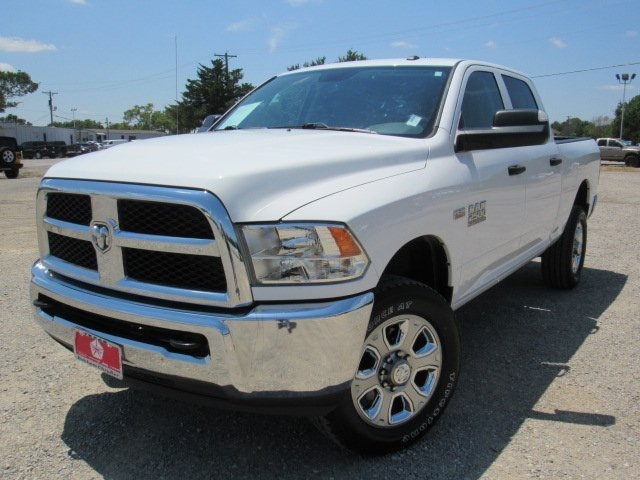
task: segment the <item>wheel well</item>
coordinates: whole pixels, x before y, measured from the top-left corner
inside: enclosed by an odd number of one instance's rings
[[[574,205],[579,205],[584,209],[585,213],[589,214],[589,190],[588,183],[585,179],[581,184],[575,199]]]
[[[452,298],[452,289],[449,285],[449,263],[444,246],[438,238],[431,236],[425,236],[413,240],[401,248],[393,257],[385,269],[383,275],[397,275],[417,281],[427,285],[437,291],[450,303]]]

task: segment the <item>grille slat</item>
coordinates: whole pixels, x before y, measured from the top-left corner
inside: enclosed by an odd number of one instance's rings
[[[47,197],[47,210],[46,215],[51,218],[72,223],[83,225],[90,225],[92,214],[91,201],[90,196],[86,195],[63,193],[49,193]]]
[[[119,228],[124,231],[145,234],[190,238],[213,239],[214,235],[208,222],[202,212],[192,206],[187,205],[156,202],[119,199],[118,204]]]
[[[48,232],[49,253],[54,256],[73,264],[92,270],[98,270],[96,252],[91,242],[68,237],[51,232]]]
[[[127,248],[123,248],[123,258],[126,276],[137,281],[179,288],[216,292],[225,292],[227,287],[222,264],[220,258],[207,256],[161,252]]]

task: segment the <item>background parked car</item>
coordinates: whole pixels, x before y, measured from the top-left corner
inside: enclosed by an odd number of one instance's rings
[[[7,178],[14,179],[18,177],[20,168],[22,168],[21,158],[22,158],[21,152],[19,152],[16,140],[12,137],[0,137],[0,171],[4,171]]]
[[[72,144],[67,146],[65,154],[66,157],[72,157],[83,154],[88,153],[91,151],[89,147],[86,144],[80,143],[78,144]]]
[[[640,147],[634,146],[632,142],[613,138],[598,138],[597,143],[600,150],[601,160],[618,161],[624,161],[626,165],[637,168],[640,167]],[[631,142],[631,146],[627,144]]]
[[[63,141],[54,141],[50,142],[38,141],[29,141],[21,143],[20,147],[23,153],[24,158],[34,158],[39,159],[44,157],[55,158],[66,155],[67,144]]]

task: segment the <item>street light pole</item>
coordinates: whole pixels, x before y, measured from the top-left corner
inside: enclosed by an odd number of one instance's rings
[[[622,74],[616,74],[616,78],[619,83],[623,84],[623,94],[621,108],[621,116],[620,135],[619,137],[621,141],[623,138],[624,113],[625,109],[626,87],[627,83],[630,83],[636,76],[636,74],[629,75],[627,72]]]

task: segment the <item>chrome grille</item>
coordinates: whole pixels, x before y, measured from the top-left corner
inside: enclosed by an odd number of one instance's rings
[[[86,269],[97,270],[97,263],[96,252],[90,242],[60,235],[52,232],[48,232],[48,239],[50,254],[63,260]]]
[[[205,291],[220,292],[226,291],[226,282],[221,263],[219,258],[206,256],[152,251],[130,248],[123,248],[123,256],[125,275],[130,278],[143,282],[180,288],[186,288]]]
[[[171,236],[189,238],[198,238],[213,239],[213,233],[203,213],[191,206],[135,200],[118,200],[118,212],[120,229],[132,232],[146,234]]]
[[[52,193],[48,196],[47,205],[47,216],[54,219],[82,225],[89,225],[91,220],[91,201],[89,195],[82,195],[63,193]]]
[[[39,240],[42,262],[48,270],[79,281],[136,295],[212,306],[233,307],[248,305],[251,301],[249,282],[233,227],[226,211],[218,199],[207,191],[86,181],[47,179],[42,182],[38,193],[37,212],[39,223]]]

